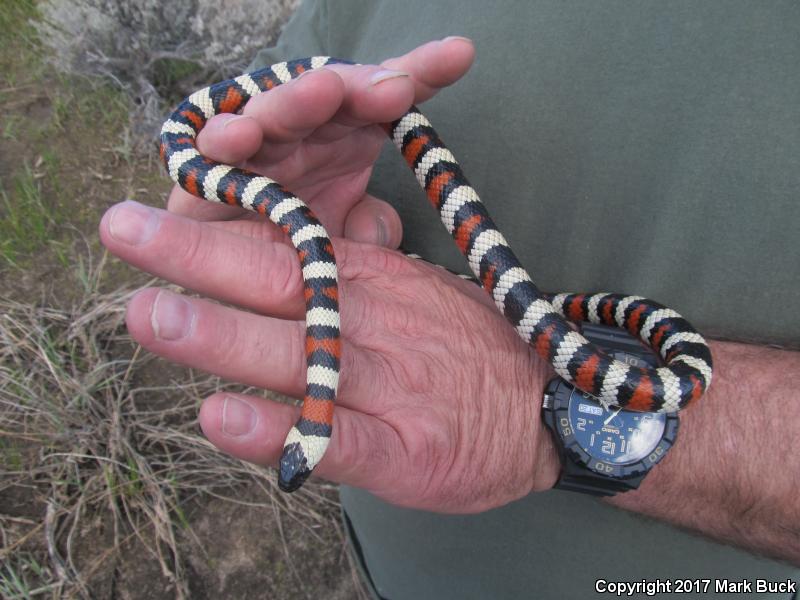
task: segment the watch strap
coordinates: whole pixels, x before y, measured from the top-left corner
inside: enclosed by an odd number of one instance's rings
[[[562,460],[562,472],[554,488],[578,492],[595,496],[604,497],[614,496],[615,494],[637,489],[644,476],[627,479],[612,478],[596,474],[588,469],[580,467],[569,460]]]
[[[652,367],[659,367],[658,359],[653,351],[643,345],[638,339],[623,331],[607,326],[588,323],[581,323],[581,333],[586,339],[613,355],[617,352],[636,355],[637,359]]]

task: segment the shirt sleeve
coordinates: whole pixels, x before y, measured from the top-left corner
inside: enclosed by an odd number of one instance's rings
[[[292,17],[287,23],[274,46],[266,47],[257,53],[247,68],[248,72],[256,70],[282,61],[319,55],[327,55],[329,46],[328,23],[328,8],[326,0],[304,0]]]

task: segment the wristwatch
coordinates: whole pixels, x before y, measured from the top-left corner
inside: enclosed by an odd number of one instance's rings
[[[544,395],[542,417],[545,424],[551,431],[561,459],[562,472],[555,487],[597,496],[610,496],[637,488],[653,466],[659,462],[675,442],[679,423],[677,414],[636,412],[613,407],[605,408],[594,397],[579,390],[559,376],[548,383]],[[659,367],[659,361],[655,353],[626,332],[617,328],[586,323],[581,325],[581,334],[614,358],[635,366]]]

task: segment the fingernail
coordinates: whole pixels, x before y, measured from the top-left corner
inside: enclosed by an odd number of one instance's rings
[[[216,118],[222,121],[222,129],[225,129],[227,126],[236,121],[247,118],[246,116],[242,115],[238,115],[231,113],[223,113],[219,115]]]
[[[387,245],[388,238],[388,234],[387,227],[385,221],[382,216],[377,216],[376,220],[377,222],[377,245],[384,247]]]
[[[156,296],[151,313],[151,323],[156,339],[164,341],[174,341],[182,339],[189,335],[195,320],[195,314],[191,303],[181,296],[162,290]]]
[[[475,45],[474,44],[473,40],[467,37],[455,35],[454,36],[450,36],[443,38],[443,42],[454,40],[466,41],[465,42]]]
[[[403,77],[410,77],[409,73],[401,71],[393,70],[382,69],[373,74],[370,80],[370,84],[374,86],[384,81],[391,79]]]
[[[151,208],[133,201],[126,201],[112,208],[109,220],[109,232],[113,238],[128,245],[137,246],[144,244],[152,238],[158,227],[160,219],[157,212]]]
[[[235,437],[243,436],[251,432],[255,427],[257,420],[257,416],[253,408],[247,403],[232,396],[226,396],[223,404],[222,421],[222,431],[228,435]]]

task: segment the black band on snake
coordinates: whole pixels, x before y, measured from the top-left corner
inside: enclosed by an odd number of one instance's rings
[[[556,372],[580,389],[598,398],[603,405],[650,412],[676,412],[703,394],[712,380],[712,357],[707,343],[685,319],[670,309],[642,297],[608,293],[548,295],[540,292],[515,256],[452,155],[423,114],[413,105],[405,115],[385,128],[412,170],[481,284],[519,335],[553,366]],[[287,436],[280,464],[279,485],[286,492],[299,488],[323,456],[331,436],[341,354],[336,260],[331,240],[320,222],[303,202],[278,183],[264,176],[206,159],[195,149],[196,136],[214,114],[238,112],[250,98],[299,76],[304,72],[336,63],[353,63],[327,57],[313,57],[281,63],[204,88],[184,100],[165,123],[161,132],[161,156],[172,179],[189,192],[207,200],[238,205],[265,215],[289,236],[301,260],[305,290],[307,341],[307,385],[300,418]],[[570,326],[566,319],[618,326],[637,336],[659,354],[665,364],[657,369],[634,367],[615,360],[593,346]]]

